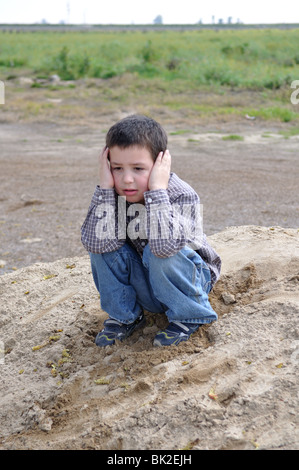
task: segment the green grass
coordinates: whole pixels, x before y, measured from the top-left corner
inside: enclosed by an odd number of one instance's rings
[[[193,132],[190,130],[180,129],[182,130],[178,130],[171,132],[170,131],[170,135],[182,135],[187,134]]]
[[[56,73],[64,80],[73,80],[85,77],[101,78],[106,79],[128,73],[135,74],[145,79],[160,78],[168,82],[181,79],[193,89],[202,85],[211,85],[258,89],[278,89],[299,78],[299,29],[281,30],[256,30],[190,31],[161,31],[85,32],[52,32],[0,33],[1,44],[0,53],[0,71],[2,76],[21,69],[29,71],[37,76],[46,76]]]
[[[278,132],[286,138],[286,139],[290,137],[299,135],[299,128],[295,127],[285,130],[282,130]]]
[[[248,114],[258,117],[259,117],[265,120],[278,120],[282,122],[289,122],[298,118],[298,112],[295,111],[295,106],[294,108],[294,112],[293,110],[284,108],[280,106],[271,106],[267,107],[262,107],[258,109],[249,109]]]
[[[299,107],[290,103],[292,81],[299,79],[299,29],[198,30],[166,31],[162,30],[146,31],[138,30],[83,32],[0,32],[0,79],[4,81],[22,76],[32,77],[35,81],[32,86],[38,97],[42,89],[66,98],[75,92],[70,87],[75,87],[79,97],[81,92],[76,80],[87,79],[83,97],[100,106],[103,102],[111,107],[136,101],[147,106],[166,108],[173,112],[181,111],[188,116],[212,117],[216,115],[228,119],[235,116],[242,119],[246,113],[262,120],[274,120],[287,123],[299,120]],[[45,105],[38,103],[26,105],[19,100],[26,112],[38,114],[46,110]],[[56,84],[45,81],[53,74],[59,75],[63,82]],[[66,101],[60,107],[61,113],[68,113]],[[175,133],[189,133],[183,127]],[[22,90],[14,87],[15,97]]]
[[[226,141],[228,140],[239,141],[243,141],[244,139],[244,137],[239,135],[233,134],[231,135],[230,135],[222,137],[222,140]]]

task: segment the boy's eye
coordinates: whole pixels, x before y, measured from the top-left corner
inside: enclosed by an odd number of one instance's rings
[[[112,171],[118,171],[122,170],[122,167],[112,167]],[[134,170],[139,171],[141,171],[145,168],[141,167],[134,167]]]

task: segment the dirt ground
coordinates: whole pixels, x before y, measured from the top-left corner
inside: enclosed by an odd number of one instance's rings
[[[223,259],[222,277],[211,295],[212,304],[219,315],[219,321],[199,331],[186,343],[176,348],[154,348],[151,342],[156,331],[166,323],[164,316],[147,313],[147,326],[125,343],[101,350],[94,345],[94,338],[106,317],[99,305],[99,299],[92,281],[88,259],[80,241],[80,231],[97,179],[97,156],[104,143],[105,132],[119,117],[140,109],[122,107],[120,112],[98,113],[97,121],[82,122],[64,119],[21,119],[17,113],[3,113],[0,125],[1,159],[0,192],[0,295],[0,369],[2,379],[0,401],[0,449],[186,449],[298,449],[298,321],[299,306],[298,289],[299,261],[298,136],[285,139],[279,132],[285,125],[241,118],[237,120],[188,121],[183,114],[165,118],[174,170],[198,191],[203,205],[204,230]],[[221,138],[233,134],[241,135],[244,140],[225,140]],[[162,114],[156,118],[164,125]]]

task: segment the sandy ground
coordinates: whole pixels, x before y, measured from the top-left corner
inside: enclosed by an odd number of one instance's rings
[[[299,306],[298,285],[299,267],[298,136],[286,139],[279,135],[280,125],[266,126],[256,120],[233,123],[210,123],[179,135],[170,135],[174,131],[186,127],[167,124],[174,170],[199,192],[203,206],[204,229],[223,260],[222,276],[211,295],[211,301],[219,316],[219,321],[195,333],[189,341],[176,348],[153,348],[152,343],[155,332],[166,323],[164,316],[147,313],[147,326],[124,343],[102,350],[94,346],[94,338],[107,315],[100,308],[99,299],[91,278],[89,263],[80,241],[80,230],[97,178],[97,155],[103,144],[105,132],[118,116],[114,115],[94,126],[61,123],[2,121],[0,127],[1,156],[0,273],[0,369],[1,373],[0,416],[0,449],[298,449],[298,386]],[[222,137],[231,134],[243,135],[244,141],[223,141]]]
[[[1,366],[0,449],[136,449],[141,450],[164,449],[298,449],[298,427],[299,291],[299,234],[297,229],[269,228],[245,226],[228,229],[210,237],[211,242],[222,256],[224,263],[223,275],[210,299],[219,316],[219,321],[195,333],[189,341],[176,347],[156,348],[151,345],[157,329],[165,324],[164,316],[147,313],[147,326],[126,341],[103,350],[95,346],[94,337],[107,315],[99,307],[99,299],[92,282],[87,256],[31,266],[1,277],[1,333],[6,351]]]

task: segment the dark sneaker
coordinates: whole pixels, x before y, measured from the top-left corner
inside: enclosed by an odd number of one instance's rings
[[[116,340],[122,341],[126,338],[130,336],[135,330],[140,328],[145,325],[146,321],[143,312],[132,324],[123,324],[116,320],[109,318],[104,321],[104,327],[102,331],[98,333],[95,340],[96,346],[103,347],[114,344]]]
[[[170,323],[166,329],[159,332],[156,336],[153,342],[154,346],[164,346],[177,345],[183,341],[187,341],[193,332],[194,332],[199,328],[199,324],[184,323],[182,322],[175,321]]]

